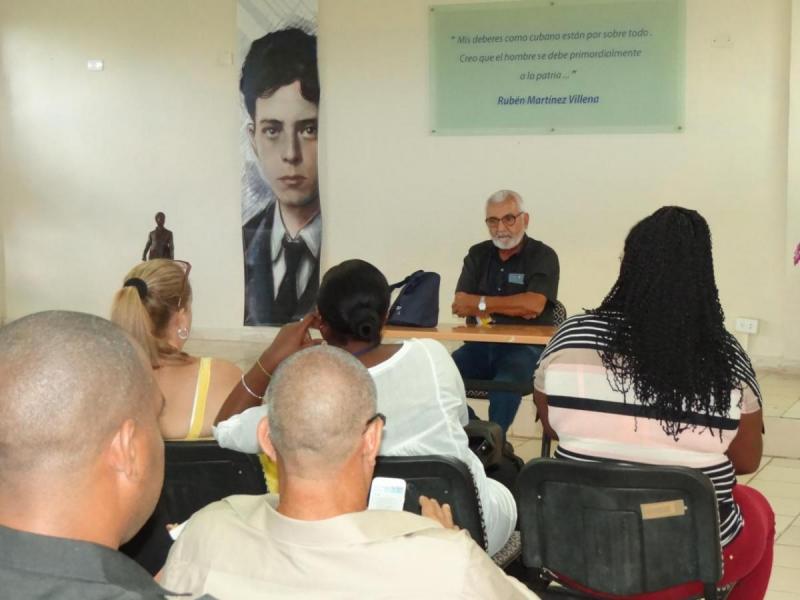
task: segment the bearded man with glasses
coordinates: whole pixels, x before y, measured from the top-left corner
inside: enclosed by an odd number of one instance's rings
[[[491,239],[472,246],[465,257],[452,308],[453,313],[468,320],[504,324],[553,325],[559,279],[559,262],[555,251],[545,244],[526,235],[530,217],[519,194],[509,190],[500,190],[489,197],[486,203],[486,223]],[[531,345],[475,342],[468,342],[453,353],[453,358],[463,377],[508,382],[527,382],[531,380],[543,347]],[[493,391],[489,393],[489,418],[507,431],[514,419],[521,400],[519,392]]]

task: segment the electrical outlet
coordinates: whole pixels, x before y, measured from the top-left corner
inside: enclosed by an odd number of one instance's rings
[[[737,332],[748,334],[757,334],[759,321],[757,319],[743,318],[736,318],[735,328]]]

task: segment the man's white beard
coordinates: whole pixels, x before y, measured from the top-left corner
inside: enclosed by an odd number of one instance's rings
[[[502,238],[492,237],[493,242],[496,247],[503,250],[507,250],[513,248],[519,244],[522,240],[525,233],[526,232],[522,231],[517,236],[511,237],[506,237]]]

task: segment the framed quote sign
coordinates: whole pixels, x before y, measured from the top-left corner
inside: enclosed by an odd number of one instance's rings
[[[685,65],[685,0],[532,0],[528,1],[432,6],[430,12],[431,131],[435,134],[568,133],[613,132],[679,132],[683,129]]]

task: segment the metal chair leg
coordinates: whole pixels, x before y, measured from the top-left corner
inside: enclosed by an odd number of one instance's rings
[[[543,432],[542,439],[540,456],[546,458],[550,457],[551,445],[551,440],[547,434]]]

